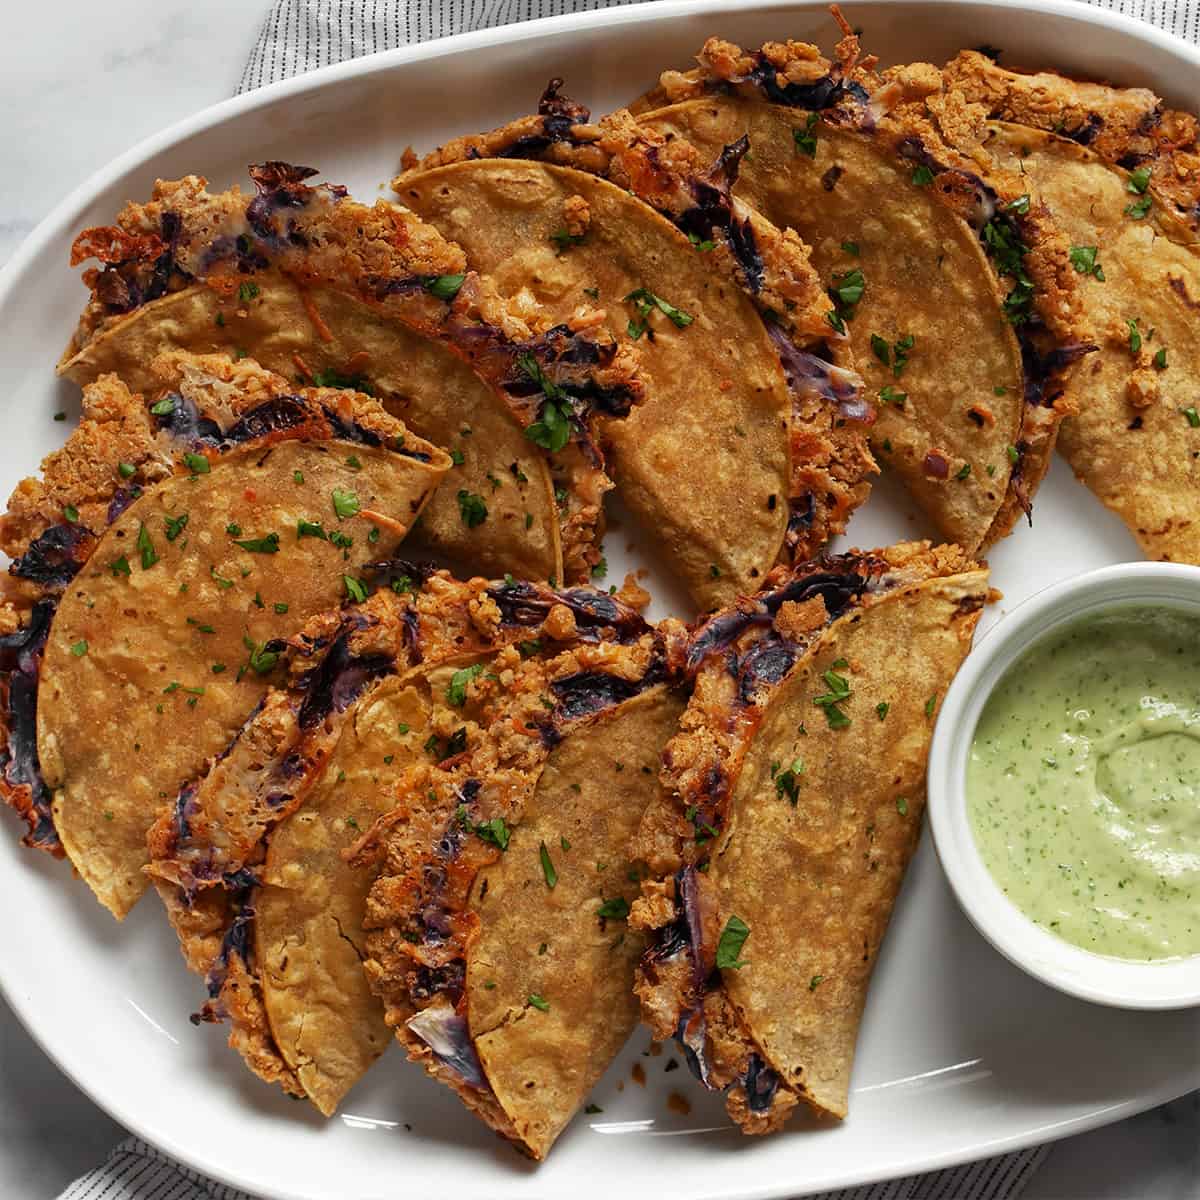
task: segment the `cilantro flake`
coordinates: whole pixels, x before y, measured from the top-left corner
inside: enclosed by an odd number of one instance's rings
[[[731,915],[726,922],[719,939],[716,956],[716,966],[721,969],[729,969],[740,970],[747,962],[738,958],[750,933],[749,927],[737,915]]]

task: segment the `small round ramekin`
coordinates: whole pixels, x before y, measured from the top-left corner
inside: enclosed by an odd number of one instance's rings
[[[987,699],[1006,671],[1032,644],[1057,627],[1087,615],[1130,604],[1189,610],[1200,618],[1200,568],[1166,563],[1130,563],[1092,571],[1038,593],[1009,613],[981,639],[965,661],[946,696],[933,736],[928,771],[928,811],[937,853],[957,900],[974,926],[1001,954],[1031,975],[1062,992],[1100,1004],[1129,1009],[1172,1009],[1200,1005],[1200,955],[1160,962],[1136,962],[1095,954],[1062,940],[1025,916],[997,885],[980,854],[971,828],[966,801],[966,772],[973,735]]]

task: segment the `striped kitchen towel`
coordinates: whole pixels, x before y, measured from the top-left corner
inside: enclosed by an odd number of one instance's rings
[[[404,45],[521,21],[653,0],[274,0],[237,89],[242,93],[319,67]],[[1191,0],[1088,0],[1092,4],[1138,18],[1193,42],[1200,42],[1200,5]]]
[[[316,68],[403,45],[525,20],[652,0],[273,0],[238,87],[240,93]],[[254,1200],[258,1198],[205,1178],[135,1137],[118,1144],[104,1164],[75,1181],[58,1200]],[[825,1194],[813,1200],[1015,1200],[1050,1150],[1045,1145],[940,1171]],[[1095,4],[1145,20],[1192,41],[1200,41],[1200,6],[1189,0],[1088,0]]]
[[[135,1137],[118,1144],[103,1165],[78,1179],[62,1193],[58,1200],[259,1200],[255,1197],[205,1178]],[[1015,1200],[1050,1149],[1047,1145],[1024,1151],[936,1172],[827,1193],[812,1200]]]

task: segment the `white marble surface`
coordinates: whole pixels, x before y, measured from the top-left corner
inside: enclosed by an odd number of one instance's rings
[[[109,0],[99,7],[90,0],[58,0],[54,3],[5,3],[0,55],[0,149],[6,170],[0,175],[0,263],[4,262],[47,210],[95,169],[145,136],[233,92],[267,6],[262,0]],[[50,1200],[71,1179],[99,1162],[124,1132],[75,1088],[39,1050],[0,1001],[0,1197],[13,1200]],[[1195,1095],[1160,1110],[1058,1144],[1024,1195],[1033,1200],[1200,1200],[1200,1102]]]

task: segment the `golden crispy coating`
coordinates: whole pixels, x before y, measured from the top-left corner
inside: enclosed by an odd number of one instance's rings
[[[63,451],[49,458],[41,486],[19,488],[20,537],[28,544],[13,569],[41,595],[29,619],[31,628],[54,614],[31,677],[36,693],[36,729],[28,707],[12,703],[14,678],[29,682],[21,668],[7,677],[4,711],[10,752],[36,736],[37,759],[21,763],[28,779],[4,772],[7,797],[38,820],[34,838],[52,849],[60,842],[84,879],[116,917],[123,917],[144,889],[145,836],[156,807],[231,737],[262,695],[277,654],[268,648],[313,613],[336,603],[367,560],[393,552],[450,463],[448,456],[414,436],[369,397],[341,390],[295,388],[256,364],[176,354],[155,361],[161,387],[144,401],[110,379],[99,385],[98,429],[87,418]]]
[[[529,1155],[542,1158],[636,1023],[629,990],[640,940],[624,932],[631,896],[629,840],[655,788],[655,763],[681,707],[662,681],[677,652],[682,628],[670,626],[622,644],[581,645],[552,657],[529,659],[511,672],[485,709],[486,735],[471,740],[468,754],[413,781],[401,807],[380,826],[376,839],[384,864],[367,903],[368,978],[385,1003],[386,1018],[413,1059],[457,1091],[469,1108]]]
[[[616,113],[594,126],[551,86],[540,106],[537,138],[528,120],[442,148],[394,181],[402,200],[452,237],[513,302],[523,295],[566,321],[586,299],[603,305],[612,336],[633,339],[640,352],[647,400],[626,419],[607,428],[621,496],[658,538],[660,548],[700,605],[707,608],[756,587],[775,560],[807,557],[841,529],[869,492],[868,477],[877,470],[864,434],[873,410],[860,401],[858,376],[826,358],[843,359],[842,336],[826,319],[830,304],[797,235],[773,225],[728,195],[746,146],[716,147],[710,156],[637,124],[629,113]],[[573,232],[567,206],[587,214],[586,233]]]
[[[987,573],[958,548],[918,543],[825,559],[790,572],[779,569],[758,596],[711,618],[694,632],[687,658],[696,675],[693,696],[664,755],[662,797],[644,817],[636,849],[651,871],[632,912],[630,924],[651,934],[636,986],[644,1018],[657,1038],[678,1037],[705,1087],[726,1090],[729,1113],[748,1134],[778,1129],[801,1099],[821,1114],[844,1117],[855,1044],[869,978],[907,864],[917,843],[924,800],[924,769],[936,706],[966,652],[987,592]]]
[[[397,588],[382,588],[359,606],[317,614],[286,645],[287,685],[271,690],[234,739],[161,813],[149,836],[150,866],[190,968],[208,980],[210,999],[200,1018],[230,1023],[230,1042],[258,1075],[312,1101],[327,1116],[390,1041],[379,1001],[370,996],[362,971],[364,905],[376,871],[349,853],[405,792],[422,787],[438,761],[459,759],[484,735],[483,706],[510,682],[523,657],[574,643],[635,636],[645,627],[635,613],[598,592],[558,592],[524,583],[458,582],[442,571],[425,577],[398,563],[391,570]]]
[[[1052,209],[1076,249],[1079,286],[1100,350],[1085,361],[1070,385],[1079,413],[1064,423],[1058,446],[1082,482],[1127,525],[1147,557],[1200,564],[1200,522],[1196,519],[1200,492],[1200,426],[1193,383],[1200,369],[1200,343],[1196,335],[1196,312],[1200,302],[1200,249],[1191,230],[1154,189],[1153,178],[1123,170],[1067,138],[1009,123],[994,123],[989,132],[988,149],[1005,165],[1022,172],[1028,188]]]
[[[944,68],[948,84],[983,108],[989,118],[1056,134],[1085,147],[1109,163],[1127,169],[1150,167],[1153,193],[1174,212],[1193,237],[1200,226],[1200,151],[1197,119],[1193,114],[1166,109],[1161,99],[1145,88],[1120,88],[1094,82],[1073,80],[1053,72],[1026,72],[1004,68],[977,51],[963,51]]]
[[[304,380],[363,386],[423,437],[458,450],[459,485],[434,497],[421,536],[440,552],[498,573],[583,580],[598,555],[603,493],[610,487],[594,435],[593,402],[616,418],[640,398],[630,351],[592,336],[586,308],[572,324],[551,329],[545,314],[526,304],[519,313],[465,265],[462,252],[414,214],[381,201],[371,208],[345,198],[343,189],[305,184],[309,170],[272,162],[251,169],[258,195],[251,199],[238,189],[210,194],[199,177],[158,183],[150,203],[128,205],[111,229],[88,230],[77,239],[73,261],[99,256],[105,267],[84,272],[93,296],[59,369],[81,384],[114,370],[134,389],[146,389],[145,363],[166,346],[252,355],[274,370]],[[527,431],[550,401],[563,420],[562,437],[554,441]],[[484,502],[464,518],[459,492]]]
[[[986,113],[943,84],[941,72],[930,64],[913,64],[877,74],[848,29],[834,63],[803,42],[769,43],[754,52],[711,38],[690,73],[666,72],[659,87],[635,106],[645,126],[673,142],[689,142],[707,156],[746,135],[754,151],[742,166],[734,193],[779,226],[793,226],[811,246],[814,264],[829,286],[834,320],[846,327],[879,414],[871,430],[871,446],[884,469],[894,471],[944,535],[975,551],[1009,533],[1044,475],[1059,423],[1071,409],[1063,388],[1086,341],[1067,244],[1044,212],[1021,201],[1022,182],[999,170],[979,147]]]

